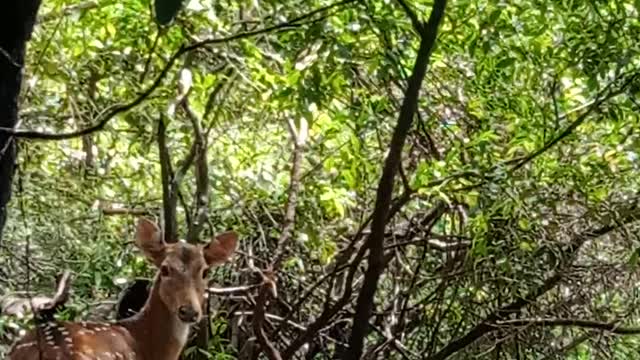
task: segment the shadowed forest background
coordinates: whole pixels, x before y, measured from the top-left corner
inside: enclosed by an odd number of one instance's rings
[[[406,0],[185,1],[174,20],[173,10],[155,9],[153,0],[30,1],[0,7],[0,285],[0,356],[31,321],[27,295],[52,296],[58,276],[67,268],[72,274],[72,294],[57,317],[67,319],[113,319],[132,289],[143,289],[155,270],[132,245],[136,221],[142,215],[162,222],[166,241],[201,242],[230,228],[240,234],[239,249],[232,262],[211,274],[210,319],[197,327],[184,357],[204,359],[640,359],[640,242],[636,220],[640,214],[640,1]],[[19,50],[33,25],[23,64]]]

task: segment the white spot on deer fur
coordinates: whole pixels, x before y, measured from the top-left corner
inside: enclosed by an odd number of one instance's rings
[[[19,344],[15,346],[15,350],[23,349],[23,348],[35,346],[37,344],[34,342],[26,342],[28,343]]]

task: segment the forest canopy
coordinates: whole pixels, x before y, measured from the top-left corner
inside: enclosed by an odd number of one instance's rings
[[[184,352],[188,358],[350,359],[632,359],[640,354],[640,242],[636,220],[640,214],[640,1],[349,0],[259,1],[50,0],[42,2],[26,51],[16,127],[0,129],[1,134],[17,144],[16,167],[5,225],[0,234],[1,356],[29,322],[29,312],[15,311],[17,298],[53,293],[57,275],[68,269],[72,275],[72,293],[59,317],[69,319],[113,319],[122,294],[138,279],[152,279],[156,270],[133,245],[137,219],[147,217],[162,223],[165,239],[201,243],[229,229],[241,235],[234,260],[211,273],[210,320]]]

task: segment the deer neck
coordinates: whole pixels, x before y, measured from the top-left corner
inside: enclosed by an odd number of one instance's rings
[[[121,325],[127,329],[136,343],[137,351],[143,355],[143,359],[156,360],[177,360],[187,341],[190,326],[179,320],[175,313],[171,312],[160,298],[159,290],[161,279],[158,273],[155,279],[148,299],[144,306],[139,313],[130,318],[120,321]]]

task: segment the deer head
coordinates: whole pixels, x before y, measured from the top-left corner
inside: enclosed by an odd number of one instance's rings
[[[189,324],[199,322],[202,316],[205,294],[206,280],[209,269],[222,264],[229,260],[236,249],[238,237],[236,233],[231,231],[216,235],[207,245],[196,245],[183,242],[167,243],[163,240],[160,228],[153,222],[145,218],[141,218],[138,223],[135,239],[136,244],[146,256],[159,270],[155,285],[160,299],[167,309],[183,322]]]

